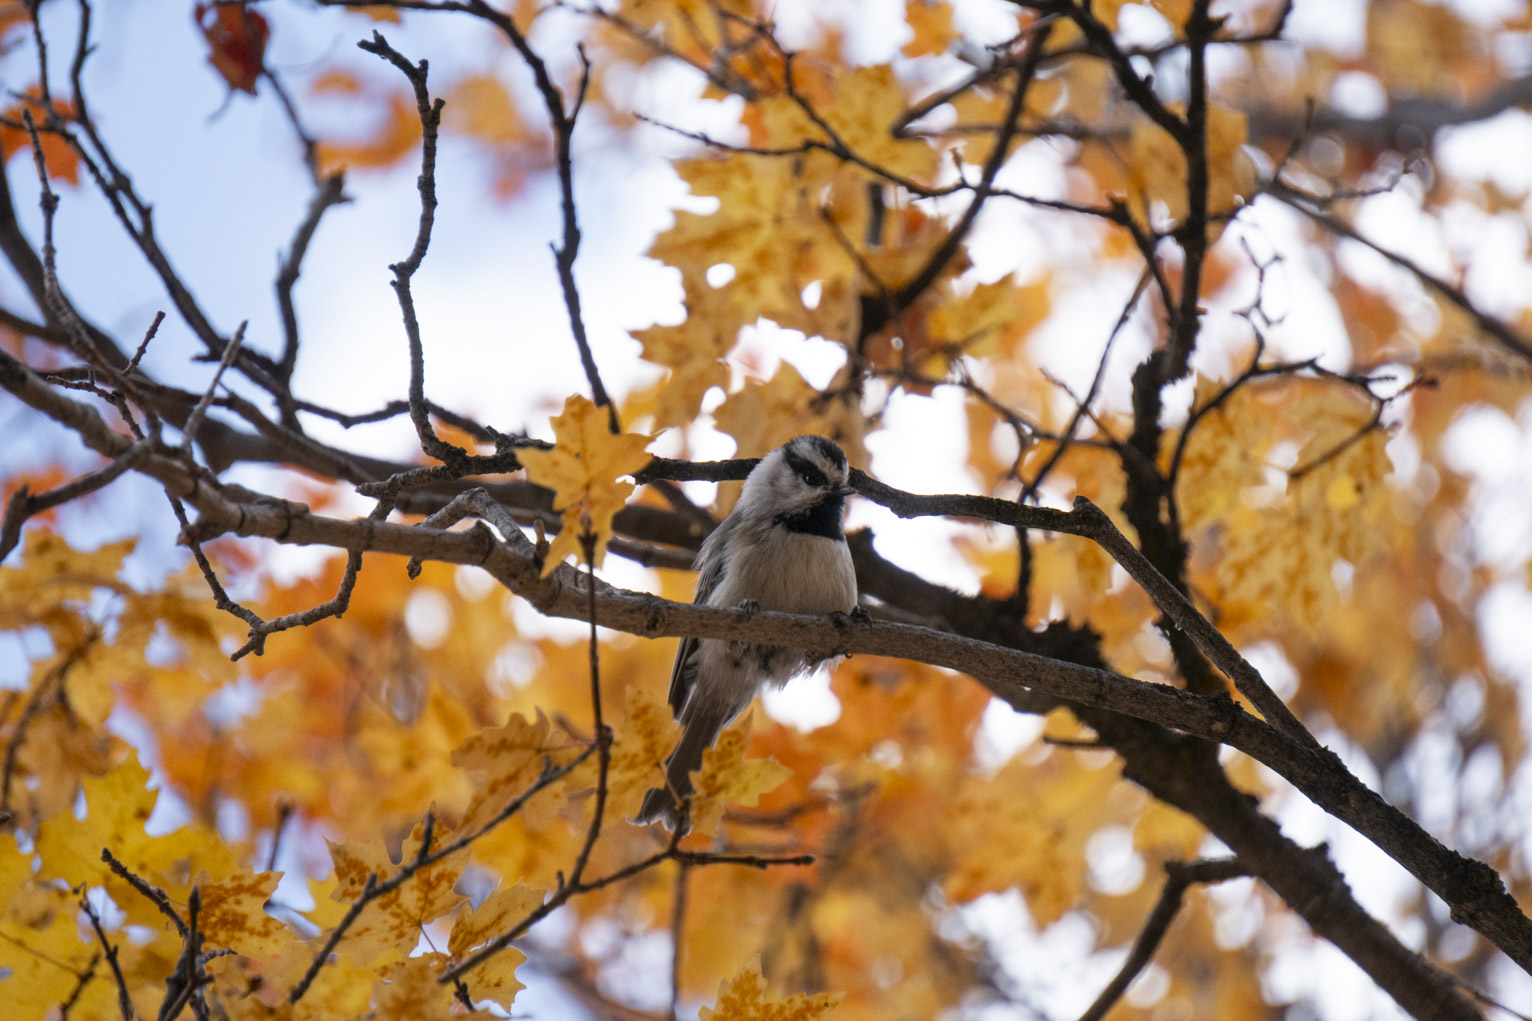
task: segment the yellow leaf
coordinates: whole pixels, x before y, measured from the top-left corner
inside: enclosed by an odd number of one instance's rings
[[[1212,402],[1221,396],[1223,387],[1215,381],[1199,376],[1196,383],[1193,407],[1199,410],[1210,408],[1196,422],[1186,440],[1177,477],[1176,497],[1183,527],[1189,534],[1228,514],[1237,504],[1245,491],[1265,484],[1266,456],[1281,435],[1274,431],[1271,416],[1263,413],[1256,387],[1242,386],[1213,407]],[[1167,458],[1176,445],[1167,443],[1165,447]]]
[[[1081,768],[1074,756],[1052,754],[1037,766],[1016,758],[992,779],[968,777],[950,794],[951,841],[956,853],[942,886],[951,902],[965,902],[987,893],[1019,888],[1038,927],[1050,925],[1076,904],[1083,892],[1084,842],[1101,820],[1087,813],[1103,811],[1109,802],[1105,796],[1116,778],[1111,771]]]
[[[364,5],[348,8],[351,12],[364,14],[374,21],[399,24],[401,17],[399,10],[386,4],[377,4],[375,5]]]
[[[4,1002],[6,1017],[43,1018],[68,999],[88,965],[97,955],[97,947],[83,942],[79,932],[72,896],[66,891],[51,891],[51,909],[27,920],[0,920],[0,968],[8,972],[0,981],[0,1002]]]
[[[663,428],[687,424],[695,418],[707,391],[715,386],[726,388],[729,376],[728,368],[721,360],[733,347],[748,314],[737,306],[739,290],[731,286],[713,288],[706,280],[701,271],[683,272],[685,321],[675,325],[653,326],[633,333],[641,343],[645,360],[671,368],[671,373],[664,386],[656,413],[656,426]]]
[[[931,345],[960,345],[967,354],[977,356],[1012,347],[1016,339],[1027,334],[1047,316],[1049,308],[1047,284],[1018,287],[1013,278],[1007,277],[993,283],[977,285],[968,295],[941,302],[928,315],[927,326]]]
[[[839,441],[853,464],[866,463],[861,446],[865,422],[855,401],[822,394],[807,383],[791,364],[783,362],[769,382],[748,382],[743,389],[731,395],[714,413],[718,428],[734,437],[737,443],[737,456],[762,456],[798,434],[812,433],[826,436]]]
[[[694,774],[694,795],[691,807],[693,833],[716,834],[726,805],[735,803],[750,807],[756,806],[760,796],[774,789],[791,777],[793,771],[771,759],[746,760],[744,756],[752,719],[748,714],[744,720],[726,730],[704,754],[702,768]]]
[[[99,588],[123,589],[116,579],[124,558],[135,548],[132,540],[106,544],[91,552],[77,552],[60,536],[40,528],[31,528],[23,533],[22,555],[14,566],[0,567],[0,627],[18,629],[43,622],[45,613],[63,604],[88,600]]]
[[[143,829],[157,802],[157,794],[148,789],[149,772],[140,765],[135,753],[105,777],[84,779],[85,819],[76,819],[71,813],[42,821],[38,831],[37,852],[43,863],[39,878],[59,878],[71,885],[99,885],[113,875],[102,858],[102,849],[109,849],[131,871],[155,884],[161,882],[161,872],[183,855],[182,841],[168,837],[150,837]]]
[[[341,940],[340,949],[357,957],[362,964],[392,949],[407,954],[418,941],[423,925],[447,914],[464,898],[453,891],[468,856],[466,849],[416,871],[401,886],[371,900]],[[362,894],[369,875],[376,875],[379,885],[400,871],[390,860],[381,842],[340,844],[329,840],[337,883],[331,899],[353,901]],[[423,837],[423,821],[404,843],[401,862],[414,861]],[[440,823],[433,832],[432,849],[438,848],[452,839]]]
[[[627,722],[618,732],[612,747],[608,773],[608,810],[620,818],[631,818],[637,814],[646,791],[664,782],[663,761],[674,744],[678,727],[667,704],[661,701],[652,689],[642,688],[628,691]]]
[[[470,832],[478,830],[530,789],[548,761],[558,764],[575,754],[567,742],[556,742],[551,738],[549,722],[539,709],[533,722],[517,713],[501,728],[486,728],[463,743],[452,755],[452,763],[474,778],[475,789],[460,828]],[[557,790],[550,787],[524,803],[518,812],[538,827],[547,825],[556,813],[561,799]]]
[[[1170,217],[1178,221],[1186,217],[1188,210],[1187,180],[1185,156],[1180,146],[1164,129],[1145,118],[1134,120],[1129,143],[1129,204],[1142,218],[1147,216],[1146,202],[1163,201]],[[1255,183],[1254,166],[1242,150],[1247,136],[1246,117],[1241,111],[1209,105],[1206,122],[1208,179],[1207,207],[1210,214],[1228,213],[1251,194]],[[1221,226],[1213,225],[1210,230],[1220,230]]]
[[[503,887],[494,891],[474,910],[460,914],[454,924],[449,939],[449,950],[454,957],[459,956],[510,929],[538,908],[545,899],[546,891],[519,883],[510,887]]]
[[[472,949],[510,930],[541,905],[546,892],[519,883],[512,887],[496,889],[476,910],[459,915],[450,935],[449,947],[454,958],[464,958]],[[526,960],[525,953],[508,945],[463,976],[474,999],[489,997],[509,1012],[517,992],[525,986],[516,976],[516,969]]]
[[[700,1010],[700,1021],[816,1021],[827,1016],[843,998],[842,993],[826,993],[811,996],[800,994],[778,999],[768,997],[758,954],[730,980],[721,983],[716,1004]]]
[[[430,954],[408,959],[400,966],[390,972],[389,977],[376,983],[373,995],[377,1021],[448,1021],[453,1001],[452,986],[437,983],[439,968]]]
[[[464,974],[463,980],[475,1000],[486,998],[493,1000],[507,1011],[511,1010],[516,994],[526,986],[516,977],[516,971],[526,959],[525,953],[513,946],[507,946]]]
[[[1201,530],[1199,570],[1212,575],[1198,586],[1216,593],[1221,627],[1237,634],[1242,627],[1256,626],[1263,634],[1290,624],[1309,630],[1317,629],[1339,600],[1334,571],[1337,560],[1360,568],[1383,543],[1377,526],[1388,496],[1382,480],[1391,470],[1386,433],[1372,422],[1373,406],[1345,386],[1328,381],[1298,379],[1245,387],[1231,399],[1228,416],[1242,420],[1239,439],[1222,434],[1213,414],[1204,418],[1213,444],[1223,450],[1216,462],[1248,457],[1240,448],[1260,454],[1280,442],[1300,442],[1292,479],[1283,491],[1263,490],[1261,501],[1235,500],[1231,491],[1203,505],[1209,494],[1198,492],[1198,478],[1228,478],[1224,470],[1200,470],[1178,482],[1178,499],[1187,500],[1189,535]],[[1201,424],[1188,443],[1188,452],[1197,443]]]
[[[197,925],[212,946],[232,948],[246,957],[265,959],[295,948],[298,937],[289,927],[265,912],[264,907],[281,879],[282,873],[270,872],[234,876],[219,882],[211,882],[206,872],[202,872],[196,882],[201,902]]]
[[[958,37],[953,25],[953,12],[950,4],[944,0],[907,0],[905,7],[905,20],[914,36],[902,47],[901,51],[907,58],[944,53]]]
[[[610,432],[608,412],[581,395],[572,395],[566,400],[563,412],[552,420],[556,439],[553,451],[525,450],[518,452],[531,481],[555,490],[554,507],[563,513],[563,527],[548,552],[543,574],[551,573],[566,554],[582,555],[581,535],[595,536],[591,565],[599,567],[611,532],[611,519],[633,491],[633,484],[617,481],[620,476],[631,475],[651,460],[645,450],[654,437],[636,434],[614,434]]]
[[[904,177],[928,181],[937,167],[937,150],[925,139],[902,138],[894,134],[894,125],[906,113],[907,103],[904,89],[890,64],[847,68],[842,65],[834,69],[826,86],[827,100],[816,105],[820,121],[832,131],[835,139],[863,159],[883,169]],[[757,103],[766,145],[789,146],[812,140],[834,144],[824,127],[809,118],[797,101],[784,93]],[[806,156],[808,162],[862,176],[869,173],[853,165],[841,165],[837,157],[817,152]]]
[[[0,837],[0,916],[4,915],[6,908],[10,906],[16,896],[30,879],[33,871],[33,855],[19,850],[14,834],[7,833]]]

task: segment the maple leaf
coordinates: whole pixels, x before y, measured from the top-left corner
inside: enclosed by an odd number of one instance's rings
[[[401,965],[391,970],[386,980],[380,980],[374,987],[373,999],[376,1006],[376,1021],[448,1021],[453,1003],[452,986],[438,983],[436,979],[440,969],[438,962],[440,955],[421,955],[407,960]]]
[[[270,899],[283,874],[275,872],[238,875],[214,883],[204,870],[196,880],[201,906],[198,916],[198,927],[211,945],[229,947],[248,957],[265,959],[296,948],[299,939],[291,928],[265,912],[264,906]]]
[[[340,948],[365,963],[391,950],[407,953],[418,941],[422,926],[451,912],[464,898],[453,891],[468,857],[466,849],[418,870],[400,886],[371,900],[341,940]],[[369,875],[375,875],[380,884],[399,872],[379,840],[366,844],[329,842],[337,884],[330,897],[337,901],[352,901],[363,893]],[[424,835],[423,821],[405,842],[401,862],[414,861]],[[439,823],[433,830],[432,849],[451,840]]]
[[[530,131],[521,117],[505,84],[493,75],[481,74],[471,76],[458,83],[448,95],[443,124],[449,129],[469,136],[484,144],[498,171],[494,189],[497,199],[509,199],[520,191],[527,174],[545,169],[551,164],[551,153],[544,139]]]
[[[474,910],[460,914],[454,924],[449,939],[449,948],[453,957],[461,958],[474,948],[510,930],[542,905],[546,891],[519,884],[495,890]],[[475,998],[490,998],[509,1012],[517,992],[525,986],[516,976],[516,968],[526,960],[525,953],[514,947],[506,947],[463,976]]]
[[[18,152],[32,153],[30,134],[22,127],[24,110],[31,110],[39,128],[39,142],[50,180],[61,181],[77,186],[79,182],[79,159],[75,151],[63,137],[55,132],[41,130],[44,118],[37,113],[37,104],[41,98],[40,90],[35,85],[25,92],[26,98],[10,104],[0,115],[0,164],[7,162]],[[67,121],[76,116],[73,104],[55,98],[52,105],[60,117]],[[34,486],[32,491],[40,492],[47,488]]]
[[[1146,215],[1145,200],[1164,202],[1171,219],[1183,220],[1188,212],[1185,155],[1180,146],[1164,129],[1140,117],[1134,121],[1129,142],[1129,204],[1142,219]],[[1238,111],[1213,105],[1207,111],[1208,210],[1213,214],[1229,212],[1252,193],[1255,182],[1254,166],[1241,149],[1247,138],[1246,116]],[[1221,223],[1209,226],[1214,236],[1221,230]]]
[[[270,25],[263,15],[243,4],[214,4],[198,3],[194,9],[195,19],[209,47],[209,61],[231,88],[254,95],[256,83],[265,72],[264,57],[270,34]]]
[[[369,139],[353,142],[320,141],[317,146],[318,161],[323,173],[330,174],[349,169],[382,169],[390,167],[412,152],[422,139],[422,129],[417,110],[412,100],[398,94],[391,94],[384,111],[382,122]]]
[[[39,623],[43,612],[55,607],[88,600],[101,588],[119,591],[123,588],[117,580],[124,559],[135,549],[136,541],[131,539],[105,544],[93,551],[77,551],[60,535],[41,529],[30,529],[24,533],[22,558],[15,566],[0,567],[0,627],[16,630]]]
[[[583,555],[581,536],[595,536],[590,566],[599,567],[612,532],[611,520],[634,490],[633,484],[619,481],[619,477],[635,473],[651,460],[646,450],[654,437],[640,434],[612,434],[607,412],[583,396],[573,395],[567,398],[562,413],[551,420],[555,434],[554,450],[521,449],[518,453],[531,481],[555,490],[554,508],[562,513],[563,526],[548,551],[542,574],[549,575],[567,554]]]
[[[151,837],[143,829],[156,804],[158,794],[148,789],[149,772],[140,765],[136,752],[104,778],[86,778],[83,783],[86,814],[82,820],[70,815],[46,819],[40,824],[36,850],[43,863],[39,878],[60,878],[72,885],[99,885],[114,875],[102,858],[102,849],[109,849],[130,871],[156,882],[162,871],[193,848],[185,832],[165,837]]]
[[[0,1002],[4,1002],[7,1016],[21,1018],[43,1018],[69,998],[89,964],[96,956],[97,948],[82,941],[78,928],[74,898],[67,890],[52,890],[47,893],[47,906],[25,919],[0,918],[0,969],[6,973],[0,980]]]
[[[952,793],[949,800],[954,857],[942,883],[951,901],[966,902],[986,893],[1019,888],[1038,927],[1050,925],[1078,902],[1084,888],[1084,838],[1100,823],[1088,814],[1108,811],[1104,793],[1116,779],[1110,771],[1082,768],[1073,757],[1052,755],[1037,767],[1015,759],[991,780],[968,776]]]
[[[912,38],[902,46],[901,51],[905,56],[914,57],[944,53],[959,36],[953,25],[953,9],[946,0],[907,0],[905,7],[905,19],[912,32]]]
[[[663,388],[656,414],[656,425],[662,428],[688,423],[697,415],[706,392],[714,386],[726,387],[729,379],[728,368],[721,359],[733,348],[747,315],[738,305],[737,294],[731,287],[715,288],[708,283],[702,273],[683,271],[685,320],[679,324],[653,326],[632,334],[641,342],[644,359],[672,370]]]
[[[475,780],[475,788],[461,826],[466,831],[477,831],[513,801],[527,792],[550,761],[556,764],[574,754],[567,743],[551,739],[549,721],[539,709],[533,722],[515,713],[502,728],[486,728],[468,739],[452,753],[452,763]],[[539,827],[546,825],[558,810],[559,802],[557,791],[543,790],[523,805],[519,812]]]
[[[501,887],[490,894],[477,908],[459,915],[453,926],[449,939],[449,950],[453,956],[458,956],[509,929],[539,907],[546,897],[546,891],[518,883],[509,887]]]
[[[626,723],[614,737],[608,769],[608,803],[612,812],[619,817],[632,818],[637,814],[647,790],[664,782],[662,762],[674,744],[679,725],[674,720],[669,706],[651,689],[629,691]]]
[[[778,787],[792,775],[791,770],[770,759],[745,759],[745,753],[752,717],[747,714],[743,720],[724,731],[712,747],[704,751],[702,768],[694,774],[694,794],[691,804],[692,832],[703,834],[716,834],[726,805],[733,803],[754,807],[762,795]]]
[[[26,883],[31,879],[33,868],[33,854],[20,851],[14,834],[8,833],[0,836],[0,912],[10,905]]]
[[[811,433],[828,436],[841,444],[853,464],[865,463],[861,440],[865,424],[855,401],[822,394],[806,382],[796,368],[784,361],[768,382],[751,382],[727,399],[713,414],[718,427],[736,439],[739,456],[761,456],[797,435]]]
[[[808,138],[830,143],[826,127],[851,151],[873,164],[906,178],[929,179],[937,166],[937,150],[926,140],[901,137],[891,129],[907,109],[904,91],[891,65],[884,64],[852,68],[836,67],[816,90],[829,101],[815,103],[817,119],[811,118],[795,98],[784,93],[756,104],[761,129],[755,142],[770,146],[795,145]],[[858,176],[868,173],[855,165],[846,164],[828,153],[814,152],[808,158],[811,165],[820,164],[825,178],[841,167]]]
[[[758,955],[737,972],[734,977],[721,983],[717,1001],[713,1006],[701,1008],[699,1021],[816,1021],[829,1015],[843,997],[842,993],[798,994],[779,999],[768,997]]]

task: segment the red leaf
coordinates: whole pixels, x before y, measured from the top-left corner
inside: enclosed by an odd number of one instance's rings
[[[269,24],[261,14],[241,5],[226,4],[214,6],[199,2],[195,8],[195,18],[210,47],[209,61],[231,87],[254,95],[256,82],[264,72],[264,54],[270,34]]]

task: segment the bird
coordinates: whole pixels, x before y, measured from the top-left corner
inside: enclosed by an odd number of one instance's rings
[[[696,563],[699,573],[694,605],[812,614],[859,615],[856,574],[842,528],[846,499],[857,490],[848,485],[849,465],[841,446],[820,435],[799,435],[768,454],[749,472],[736,506],[702,544]],[[680,645],[671,676],[669,703],[683,731],[666,764],[666,784],[646,792],[636,823],[662,822],[671,830],[687,830],[686,806],[693,789],[690,774],[701,766],[703,753],[764,686],[779,687],[823,661],[801,649],[687,636]]]

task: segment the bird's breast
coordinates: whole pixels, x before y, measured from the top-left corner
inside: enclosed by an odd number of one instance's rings
[[[849,552],[844,540],[772,528],[743,532],[733,538],[726,581],[715,590],[708,602],[718,606],[734,606],[751,599],[763,609],[784,612],[817,614],[852,611],[857,603],[856,582]]]

